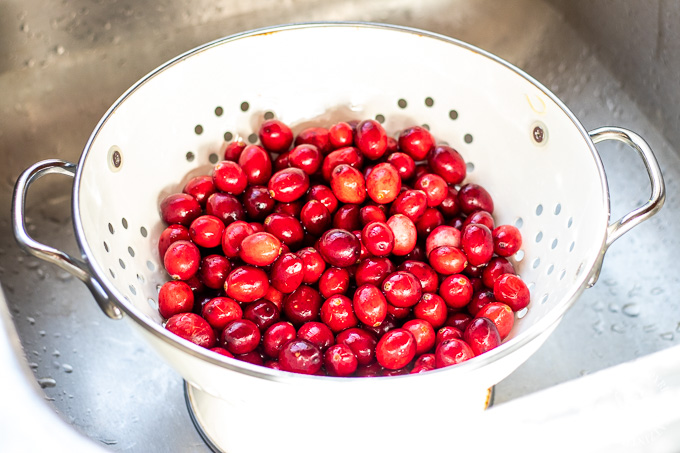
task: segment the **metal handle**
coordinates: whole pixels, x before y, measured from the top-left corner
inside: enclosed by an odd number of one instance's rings
[[[55,173],[74,177],[76,165],[62,160],[51,159],[36,163],[24,171],[18,179],[15,185],[12,204],[12,222],[15,238],[21,248],[36,257],[56,265],[84,282],[90,290],[101,309],[109,317],[113,319],[122,319],[122,312],[115,304],[104,289],[102,284],[90,274],[87,264],[70,256],[64,252],[36,241],[28,234],[25,224],[25,201],[27,192],[30,185],[42,176]]]

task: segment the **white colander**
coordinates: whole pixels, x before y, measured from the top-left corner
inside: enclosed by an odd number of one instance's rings
[[[348,432],[362,443],[362,449],[398,450],[445,447],[466,411],[483,409],[487,389],[512,372],[544,342],[572,303],[597,278],[606,248],[619,236],[657,212],[664,202],[664,183],[655,156],[641,137],[624,129],[608,127],[588,132],[556,96],[523,72],[499,58],[454,39],[418,30],[377,24],[325,23],[284,26],[254,31],[214,41],[167,62],[134,85],[106,113],[91,136],[77,165],[57,160],[42,161],[23,172],[16,185],[13,211],[16,239],[30,253],[60,266],[85,282],[108,317],[126,319],[186,379],[192,413],[212,448],[228,451],[347,451],[355,446],[341,434]],[[462,364],[418,375],[371,379],[292,375],[219,356],[166,332],[157,309],[158,286],[167,280],[156,246],[163,226],[158,209],[160,199],[179,190],[192,175],[207,174],[222,155],[226,142],[238,137],[255,144],[260,123],[273,116],[292,126],[294,134],[311,125],[328,126],[339,120],[376,118],[390,134],[415,124],[426,124],[438,142],[446,142],[459,151],[468,163],[468,181],[483,184],[494,198],[496,224],[517,224],[525,242],[515,259],[516,268],[531,290],[531,303],[503,346]],[[75,258],[30,239],[25,228],[23,209],[26,190],[39,176],[55,172],[74,176],[72,217],[83,258]],[[620,140],[640,154],[649,174],[653,193],[646,204],[611,224],[606,176],[594,144],[604,140]]]

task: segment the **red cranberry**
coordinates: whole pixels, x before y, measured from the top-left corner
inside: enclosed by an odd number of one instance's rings
[[[238,256],[246,263],[257,266],[266,266],[273,263],[277,259],[281,253],[281,243],[278,238],[271,234],[266,232],[258,232],[246,237],[241,243],[241,249]]]
[[[220,191],[235,195],[239,195],[244,191],[248,184],[247,176],[239,164],[231,161],[221,161],[214,166],[213,171],[213,180],[215,185]]]
[[[415,222],[424,214],[427,208],[427,197],[424,191],[418,190],[405,190],[397,197],[391,207],[391,213],[396,214],[402,214],[406,216],[411,220]]]
[[[265,300],[268,300],[275,304],[280,313],[283,309],[283,301],[285,294],[278,290],[274,286],[270,285],[264,297]]]
[[[268,182],[268,188],[270,192],[270,196],[277,201],[282,202],[291,202],[296,200],[303,196],[307,191],[310,185],[309,177],[305,172],[298,168],[286,168],[275,173]]]
[[[237,140],[232,142],[231,142],[226,146],[224,154],[224,159],[229,161],[238,162],[240,155],[247,145],[246,143],[241,140]]]
[[[378,287],[370,284],[366,284],[359,287],[356,291],[353,297],[353,305],[354,311],[358,319],[364,324],[375,327],[381,324],[387,314],[387,301]]]
[[[221,242],[222,236],[225,226],[219,218],[211,215],[198,216],[191,224],[190,229],[191,240],[197,245],[206,248],[211,248],[218,247]]]
[[[359,258],[361,249],[359,240],[353,234],[348,231],[340,229],[331,229],[322,235],[319,241],[319,251],[326,262],[335,267],[347,267],[356,264]]]
[[[372,222],[385,222],[387,219],[385,211],[380,205],[366,205],[361,208],[360,211],[361,224],[364,226]]]
[[[380,287],[386,276],[393,273],[396,269],[392,262],[386,258],[368,258],[361,261],[356,269],[355,278],[356,284],[360,286],[369,283]]]
[[[158,248],[160,257],[163,258],[169,246],[176,241],[180,240],[191,241],[190,231],[184,225],[175,224],[167,227],[160,235]]]
[[[396,152],[389,155],[386,161],[396,168],[397,172],[403,182],[411,179],[415,174],[415,163],[413,159],[408,155],[400,152]]]
[[[164,283],[159,292],[158,299],[158,308],[161,315],[166,319],[171,317],[176,314],[180,313],[191,312],[194,304],[194,296],[192,291],[188,284],[182,281],[169,281]]]
[[[443,246],[447,246],[460,248],[461,234],[459,230],[451,226],[443,225],[434,229],[430,235],[426,238],[426,254],[428,257],[434,249]]]
[[[366,197],[366,186],[364,178],[360,171],[346,164],[340,164],[333,169],[331,176],[331,187],[334,194],[338,200],[344,203],[359,204],[363,203]]]
[[[266,184],[269,180],[272,174],[272,162],[269,153],[261,147],[257,145],[248,145],[240,155],[238,162],[243,170],[250,185],[259,185]]]
[[[323,364],[322,354],[317,347],[308,341],[300,339],[292,339],[284,345],[279,353],[278,360],[282,370],[292,372],[304,374],[315,374],[320,370]]]
[[[332,149],[328,130],[322,127],[310,127],[305,129],[299,133],[295,140],[295,145],[298,146],[306,144],[314,146],[318,149],[321,154],[328,154]]]
[[[427,264],[421,261],[410,260],[400,264],[397,270],[409,272],[418,278],[421,284],[423,292],[436,292],[439,286],[439,281],[437,273]]]
[[[354,168],[359,169],[363,167],[364,158],[360,151],[356,148],[351,146],[349,147],[341,148],[331,152],[325,158],[322,164],[322,168],[321,170],[323,178],[327,181],[331,181],[332,172],[337,165],[346,164]]]
[[[236,221],[245,219],[245,213],[242,205],[240,201],[232,195],[221,193],[213,193],[208,199],[206,206],[206,214],[213,215],[221,219],[226,226]]]
[[[438,207],[438,209],[443,215],[446,219],[450,219],[454,217],[460,213],[460,208],[458,204],[458,191],[453,187],[449,186],[446,197]]]
[[[444,300],[436,294],[432,293],[424,293],[420,300],[413,308],[413,312],[415,317],[429,322],[434,329],[438,329],[445,324],[447,317],[447,307]]]
[[[419,126],[414,126],[401,131],[398,142],[400,150],[408,154],[416,161],[423,160],[434,145],[434,140],[429,131]]]
[[[201,259],[199,249],[192,243],[188,241],[180,240],[171,244],[168,248],[164,256],[164,267],[173,280],[186,280],[195,275],[198,271]]]
[[[465,214],[470,214],[478,210],[483,210],[493,214],[494,205],[493,201],[489,193],[480,185],[470,183],[461,187],[458,193],[458,200],[460,208]]]
[[[403,328],[409,331],[414,337],[416,344],[416,355],[424,354],[434,347],[435,343],[435,332],[432,326],[428,321],[420,319],[414,319],[404,323]]]
[[[329,140],[333,148],[337,149],[340,148],[350,146],[353,144],[354,138],[354,133],[352,127],[348,123],[344,122],[340,122],[333,125],[329,130]]]
[[[473,292],[473,296],[466,308],[468,312],[473,316],[477,316],[478,312],[486,305],[495,301],[492,291],[484,290],[480,291]]]
[[[463,331],[455,327],[449,326],[444,326],[439,329],[436,334],[435,343],[437,346],[442,342],[449,339],[457,339],[462,340],[463,335]]]
[[[327,325],[321,322],[316,322],[312,321],[304,324],[298,329],[297,338],[307,340],[319,348],[322,353],[336,342],[333,333]]]
[[[292,202],[278,202],[275,204],[274,211],[275,214],[284,214],[293,217],[298,218],[301,212],[303,205],[302,200],[297,200]]]
[[[169,318],[165,326],[167,330],[199,346],[206,348],[211,348],[215,346],[216,340],[215,334],[212,328],[205,319],[194,313],[179,313]]]
[[[485,267],[483,268],[482,279],[484,286],[492,289],[497,278],[504,274],[516,274],[513,264],[505,258],[501,257],[493,257]]]
[[[462,215],[458,215],[449,221],[447,225],[451,226],[459,230],[462,230],[465,217]]]
[[[405,367],[415,356],[417,348],[415,338],[411,332],[403,328],[399,328],[386,333],[379,341],[376,347],[376,357],[379,364],[388,369],[393,370],[399,369]]]
[[[466,178],[466,163],[460,154],[454,149],[445,145],[438,145],[431,150],[427,157],[428,163],[433,171],[444,179],[447,183],[452,185],[459,184]]]
[[[161,216],[164,222],[168,224],[180,224],[185,226],[189,226],[193,220],[201,214],[201,207],[198,201],[193,196],[183,193],[179,194],[172,194],[163,199],[160,205]]]
[[[366,187],[368,195],[374,202],[382,204],[390,203],[396,199],[400,192],[401,186],[401,179],[396,168],[389,163],[378,163],[372,170],[366,179]]]
[[[489,228],[480,224],[470,224],[464,228],[461,237],[461,245],[471,265],[478,266],[488,263],[493,255],[493,243],[492,234]]]
[[[501,338],[498,330],[494,322],[489,319],[484,317],[480,317],[472,320],[463,333],[463,339],[470,347],[476,356],[493,349],[501,344]]]
[[[238,360],[256,365],[260,366],[264,366],[264,361],[262,355],[256,350],[246,353],[233,356]]]
[[[365,226],[362,231],[362,241],[369,253],[374,256],[381,257],[389,255],[392,251],[394,247],[394,234],[387,224],[382,222],[372,222]]]
[[[458,248],[449,246],[442,246],[434,249],[429,255],[429,263],[438,273],[446,275],[461,273],[467,264],[467,259],[465,254]]]
[[[467,305],[471,301],[473,290],[472,285],[469,279],[463,275],[459,274],[449,275],[442,283],[439,292],[439,293],[449,307],[454,308],[461,308]]]
[[[225,297],[216,297],[209,300],[203,307],[201,311],[201,314],[206,321],[210,324],[212,328],[221,332],[228,323],[236,319],[241,319],[243,315],[242,309],[238,303],[232,299]]]
[[[319,318],[319,314],[322,301],[320,294],[314,289],[306,285],[302,285],[292,293],[285,297],[283,304],[283,312],[286,316],[288,320],[296,326],[300,326],[305,323],[312,321],[317,321]]]
[[[214,352],[223,356],[225,356],[231,358],[235,358],[233,357],[235,356],[225,349],[221,347],[212,347],[214,348],[210,348],[210,351]]]
[[[469,225],[474,223],[479,224],[485,225],[489,230],[493,230],[495,226],[494,220],[491,214],[486,211],[479,210],[474,212],[467,217],[463,223],[463,229]]]
[[[304,171],[306,174],[311,175],[315,174],[321,167],[323,160],[322,154],[316,146],[309,144],[303,144],[295,147],[289,154],[289,161],[291,166],[298,168]]]
[[[223,288],[226,279],[231,270],[231,263],[223,256],[215,254],[203,257],[201,261],[198,273],[201,282],[209,288],[215,289],[219,289]]]
[[[303,264],[303,260],[293,253],[287,253],[280,256],[273,264],[270,275],[271,279],[271,285],[277,289],[284,293],[291,293],[302,284],[304,275]]]
[[[445,180],[439,176],[431,173],[422,176],[417,180],[414,186],[414,189],[421,190],[426,193],[427,205],[429,207],[439,206],[444,200],[448,194],[448,186]]]
[[[308,247],[300,250],[297,253],[298,257],[302,259],[303,263],[303,283],[308,284],[313,284],[317,282],[323,273],[325,268],[326,264],[321,254],[317,250],[312,247]]]
[[[371,364],[375,359],[376,340],[370,332],[364,329],[355,327],[344,330],[337,335],[335,340],[337,344],[343,344],[349,346],[352,351],[357,358],[359,365],[365,366]]]
[[[376,120],[365,120],[358,124],[356,131],[355,142],[357,146],[366,157],[372,160],[380,158],[387,151],[387,135],[383,127]]]
[[[274,236],[283,243],[294,249],[298,248],[302,244],[304,237],[304,230],[300,221],[291,215],[279,213],[272,213],[265,219],[264,223],[265,231]]]
[[[324,358],[324,362],[329,375],[343,377],[352,375],[356,371],[358,364],[357,358],[349,347],[344,344],[337,344],[330,347],[325,353]]]
[[[418,303],[422,295],[422,287],[419,280],[412,273],[401,271],[397,271],[386,278],[383,283],[382,288],[388,302],[396,307],[404,308],[413,306]]]
[[[348,297],[341,295],[334,295],[326,300],[321,307],[320,316],[322,321],[335,333],[337,333],[348,328],[355,327],[358,322],[352,306],[352,302]]]
[[[496,279],[493,290],[494,295],[497,301],[505,303],[515,312],[525,308],[530,303],[530,293],[528,288],[518,275],[511,274],[505,274]]]
[[[222,250],[227,257],[232,259],[238,257],[242,247],[242,243],[245,238],[255,233],[251,225],[244,221],[235,221],[226,227],[223,233],[222,240]]]
[[[244,354],[255,350],[259,344],[261,337],[260,331],[255,323],[246,319],[237,319],[229,322],[225,327],[221,335],[221,342],[226,349],[233,354]]]
[[[508,336],[514,325],[514,314],[511,308],[506,304],[498,302],[491,302],[480,309],[476,316],[490,319],[495,325],[498,330],[501,340],[504,340]]]
[[[521,234],[517,228],[511,225],[501,225],[492,230],[492,234],[494,245],[494,252],[500,256],[505,257],[511,256],[518,252],[522,244],[522,239]]]
[[[338,201],[330,188],[326,186],[322,185],[313,185],[309,190],[307,197],[307,201],[315,200],[320,202],[326,207],[328,211],[332,214],[337,210],[338,206]]]
[[[293,134],[290,128],[280,121],[272,119],[264,122],[261,126],[258,134],[260,141],[265,148],[270,151],[280,153],[289,149],[293,141]]]
[[[271,197],[268,190],[265,186],[256,185],[252,185],[247,187],[243,195],[243,204],[245,211],[250,219],[253,220],[261,221],[274,210],[275,202]]]
[[[264,352],[267,356],[274,358],[278,358],[279,353],[285,343],[296,338],[296,331],[292,324],[288,322],[276,322],[267,328],[264,334],[262,343]]]
[[[311,200],[304,205],[300,214],[300,219],[305,229],[312,235],[319,236],[330,227],[332,220],[331,215],[327,208],[319,201]]]
[[[392,250],[392,253],[397,256],[403,256],[409,254],[415,248],[417,240],[417,231],[413,221],[403,214],[393,214],[387,221],[387,225],[394,235],[394,246]]]
[[[289,151],[285,151],[280,154],[276,158],[273,163],[273,171],[276,172],[290,167],[289,157],[290,153]]]
[[[338,209],[333,218],[333,227],[336,228],[351,231],[357,230],[361,228],[360,211],[359,205],[353,204],[345,204]]]
[[[207,199],[211,194],[215,193],[216,189],[212,177],[208,175],[200,175],[202,176],[197,176],[189,180],[184,187],[183,192],[192,196],[196,199],[201,206],[205,206]]]
[[[263,270],[249,266],[242,266],[233,270],[229,275],[225,284],[225,288],[228,296],[240,302],[251,302],[263,298],[266,294],[269,287],[269,280],[267,275]]]
[[[435,368],[441,368],[457,364],[473,358],[475,354],[469,345],[462,340],[458,339],[448,339],[443,341],[437,346],[435,354]]]
[[[410,319],[412,315],[412,307],[397,307],[389,303],[387,305],[387,313],[392,316],[395,320],[399,320],[403,323],[407,318]]]
[[[345,294],[349,288],[350,282],[350,273],[344,268],[331,267],[324,272],[319,281],[319,290],[325,299],[337,294]]]
[[[462,331],[464,331],[467,326],[472,319],[472,316],[467,313],[463,312],[458,312],[456,313],[450,314],[446,321],[445,325],[448,326],[454,327]]]
[[[264,362],[264,366],[271,369],[277,370],[281,370],[281,368],[277,360],[270,360]]]
[[[419,237],[423,238],[427,238],[431,233],[434,229],[444,224],[445,220],[443,216],[438,209],[434,208],[428,208],[425,212],[416,223],[416,227]]]
[[[260,300],[247,305],[243,312],[243,318],[252,321],[263,333],[267,328],[275,323],[279,320],[279,311],[273,302],[266,300]]]

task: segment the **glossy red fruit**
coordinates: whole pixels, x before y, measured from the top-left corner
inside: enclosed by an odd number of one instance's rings
[[[475,223],[484,225],[492,231],[495,227],[495,222],[491,214],[486,211],[478,210],[469,215],[463,222],[463,229],[470,224]]]
[[[243,206],[250,220],[261,221],[274,210],[275,204],[275,200],[271,198],[267,187],[260,185],[251,185],[246,188],[243,195]]]
[[[487,318],[483,317],[479,317],[472,320],[468,325],[463,334],[463,339],[470,347],[475,354],[475,355],[479,355],[490,350],[495,348],[501,344],[501,338],[498,330],[494,322]]]
[[[322,235],[318,243],[319,251],[326,262],[335,267],[347,267],[356,264],[359,258],[361,249],[360,242],[355,235],[348,231],[340,229],[331,229]]]
[[[225,288],[228,296],[240,302],[251,302],[263,298],[266,294],[269,287],[269,280],[267,275],[263,270],[250,266],[242,266],[232,270],[225,283]]]
[[[315,374],[320,370],[323,364],[323,358],[319,349],[314,345],[308,341],[300,339],[292,339],[284,345],[279,353],[278,362],[282,370],[292,372],[304,374]]]
[[[290,167],[289,157],[290,151],[286,151],[279,154],[276,158],[273,163],[273,171],[276,172]]]
[[[433,269],[439,273],[445,275],[457,274],[463,271],[467,264],[467,257],[461,250],[455,247],[447,246],[442,246],[434,249],[429,255],[428,260]]]
[[[372,284],[380,287],[386,277],[396,271],[394,264],[388,258],[367,258],[360,262],[356,269],[355,276],[356,285],[361,286],[365,284]]]
[[[457,339],[462,340],[463,332],[461,329],[455,327],[449,326],[444,326],[437,331],[435,341],[435,345],[439,345],[442,342],[449,339]]]
[[[231,195],[223,193],[213,193],[208,199],[206,206],[206,214],[213,215],[221,219],[226,226],[236,221],[245,219],[245,213],[242,204],[238,199]]]
[[[272,162],[269,153],[264,149],[257,145],[248,145],[240,155],[238,162],[243,170],[250,185],[262,185],[267,183],[272,174]]]
[[[508,305],[498,302],[491,302],[480,309],[476,316],[490,319],[495,325],[498,330],[501,340],[504,340],[508,336],[512,329],[514,324],[514,313]]]
[[[213,289],[219,289],[223,288],[226,279],[231,270],[231,263],[223,255],[213,254],[202,258],[197,276],[206,287]]]
[[[400,152],[396,152],[389,155],[387,159],[387,162],[394,166],[396,170],[402,181],[406,181],[412,179],[415,174],[415,168],[416,166],[414,160],[409,155]]]
[[[466,214],[470,214],[478,210],[483,210],[493,214],[494,206],[493,201],[489,193],[481,186],[477,184],[470,183],[461,187],[458,193],[458,200],[461,211]]]
[[[358,362],[356,357],[350,348],[344,344],[336,344],[327,349],[324,356],[324,363],[329,375],[334,376],[343,377],[352,375],[356,370],[358,366]]]
[[[354,133],[352,127],[348,123],[344,122],[340,122],[333,125],[329,130],[329,140],[332,147],[336,149],[352,145],[354,140]]]
[[[489,262],[493,255],[493,241],[492,234],[489,228],[480,224],[470,224],[464,228],[461,237],[461,245],[471,265],[476,266],[480,266]]]
[[[222,331],[220,338],[222,346],[233,354],[244,354],[255,350],[259,344],[261,337],[260,331],[255,323],[249,320],[243,319],[237,319],[229,322]]]
[[[283,309],[283,302],[285,294],[278,290],[274,286],[270,285],[263,299],[273,302],[279,310],[281,312]]]
[[[302,284],[304,275],[303,260],[293,253],[287,253],[281,255],[274,263],[270,273],[271,285],[283,293],[291,293]]]
[[[388,256],[393,250],[395,242],[394,234],[387,224],[382,222],[371,222],[364,227],[362,231],[362,241],[369,253],[374,256],[381,257]]]
[[[264,360],[261,353],[256,350],[246,353],[233,356],[238,360],[256,365],[260,366],[264,366]]]
[[[298,218],[303,207],[303,203],[301,199],[291,202],[278,202],[275,204],[274,211],[275,214],[283,214],[297,218]]]
[[[412,307],[397,307],[389,303],[388,302],[387,309],[388,316],[392,316],[396,320],[400,320],[402,324],[406,319],[410,319],[412,316]]]
[[[427,197],[424,191],[418,190],[404,190],[397,197],[391,207],[390,213],[395,214],[402,214],[406,216],[414,222],[418,221],[424,214],[427,208]]]
[[[387,151],[387,135],[381,124],[374,120],[366,120],[361,122],[357,125],[355,139],[356,146],[360,149],[364,156],[372,160],[380,158]]]
[[[278,213],[274,212],[267,217],[264,222],[265,231],[275,237],[283,243],[293,249],[297,249],[302,243],[304,239],[304,231],[303,226],[297,218],[290,214]]]
[[[288,157],[290,166],[298,168],[304,171],[306,174],[311,175],[315,174],[321,167],[323,160],[322,154],[316,146],[309,144],[301,144],[292,149]]]
[[[354,311],[357,317],[363,324],[374,327],[379,326],[383,321],[387,315],[387,302],[385,297],[376,285],[366,284],[358,287],[353,297],[353,305]]]
[[[409,272],[418,278],[421,284],[423,293],[432,292],[436,292],[439,286],[439,279],[437,274],[432,267],[422,261],[412,260],[408,260],[399,265],[398,270]]]
[[[297,251],[297,256],[303,260],[303,283],[308,284],[313,284],[317,282],[325,270],[326,263],[320,253],[312,247],[308,247]]]
[[[229,357],[230,358],[234,358],[234,355],[225,349],[221,347],[212,347],[214,348],[210,348],[210,351],[214,352],[223,356]]]
[[[241,243],[241,249],[238,256],[246,263],[256,266],[266,266],[273,263],[280,255],[282,250],[281,241],[272,234],[265,232],[258,232],[246,237]]]
[[[462,340],[458,339],[448,339],[441,342],[437,347],[435,353],[435,368],[441,368],[457,364],[468,360],[476,356],[475,354],[469,345]]]
[[[235,221],[226,227],[223,233],[221,243],[223,252],[225,256],[232,259],[238,257],[242,247],[242,243],[245,238],[255,233],[253,227],[245,221]]]
[[[452,185],[459,184],[466,178],[466,164],[462,156],[454,149],[445,145],[438,145],[431,150],[427,157],[428,163],[433,172],[442,177],[447,183]]]
[[[334,168],[331,174],[331,188],[334,194],[339,201],[344,203],[359,204],[363,203],[366,197],[366,186],[364,177],[360,171],[346,164],[340,164]]]
[[[329,187],[322,185],[313,185],[309,190],[307,196],[307,201],[315,200],[321,202],[328,210],[332,215],[337,209],[339,204],[337,198],[333,195],[332,191]]]
[[[502,302],[508,305],[512,310],[516,312],[528,306],[530,299],[530,293],[528,288],[518,275],[510,274],[506,274],[501,276],[495,281],[493,290],[494,296],[498,302]]]
[[[385,209],[379,205],[371,204],[363,206],[360,210],[360,214],[361,224],[364,226],[372,222],[386,222],[387,218],[386,216]]]
[[[321,352],[323,352],[335,343],[334,334],[327,325],[321,322],[312,321],[304,324],[298,329],[297,338],[307,340],[319,348]]]
[[[349,231],[361,230],[360,206],[355,204],[344,204],[336,212],[333,218],[333,227]]]
[[[191,241],[191,236],[188,228],[182,225],[175,224],[167,227],[160,235],[158,249],[160,258],[163,258],[169,246],[176,241],[180,240]]]
[[[266,300],[259,300],[247,305],[243,311],[243,318],[252,321],[259,328],[261,332],[265,332],[270,326],[279,321],[280,314],[278,309],[273,302]]]
[[[425,239],[430,235],[432,231],[445,223],[445,219],[439,210],[435,208],[428,208],[415,224],[419,237]]]
[[[207,199],[211,194],[215,193],[216,189],[212,177],[208,175],[201,175],[193,178],[188,181],[183,188],[183,192],[192,196],[196,199],[201,206],[205,206]]]
[[[478,312],[486,305],[495,301],[492,291],[488,290],[483,290],[479,291],[475,291],[470,302],[466,307],[469,314],[473,316],[477,316]]]
[[[494,252],[500,256],[505,257],[512,256],[520,250],[522,243],[522,239],[520,231],[515,227],[511,225],[501,225],[493,229],[492,234],[494,246]]]
[[[443,326],[446,321],[448,313],[447,307],[445,302],[439,295],[432,293],[424,293],[420,300],[413,308],[413,313],[416,318],[428,321],[433,328],[437,329]]]
[[[171,244],[168,248],[164,256],[164,267],[173,280],[186,280],[195,275],[198,271],[201,257],[199,249],[192,243],[188,241],[180,240]]]
[[[221,332],[228,323],[236,319],[241,319],[243,315],[242,309],[238,303],[231,298],[223,297],[216,297],[209,300],[203,307],[201,311],[201,316],[210,324],[212,328]]]
[[[492,258],[484,268],[482,274],[482,283],[488,288],[493,289],[496,279],[505,274],[516,274],[514,267],[510,261],[503,257],[496,256]]]
[[[228,161],[238,162],[240,155],[247,145],[244,141],[240,140],[236,140],[228,143],[225,149],[224,156],[224,160],[230,160]]]
[[[273,119],[264,122],[260,128],[258,134],[260,141],[265,148],[270,151],[280,153],[289,149],[293,141],[293,134],[290,128],[283,122]]]
[[[264,353],[269,357],[277,359],[280,351],[287,342],[296,338],[296,329],[290,322],[276,322],[267,328],[262,338],[262,344]]]
[[[296,290],[284,298],[283,305],[283,312],[288,320],[294,325],[298,327],[308,322],[318,320],[322,301],[320,294],[314,289],[306,285],[302,285]]]
[[[182,281],[168,281],[161,286],[158,297],[158,308],[161,315],[166,319],[171,317],[176,314],[181,313],[191,312],[194,304],[194,296],[192,291],[188,284]]]
[[[449,315],[446,321],[445,326],[449,326],[457,328],[463,332],[469,323],[473,318],[470,314],[460,311],[462,312],[456,312]]]
[[[424,160],[434,145],[434,140],[429,131],[419,126],[413,126],[402,131],[398,139],[399,149],[412,157],[416,161]]]
[[[203,215],[196,218],[191,224],[189,229],[192,241],[198,246],[206,248],[211,248],[218,247],[221,243],[222,237],[225,227],[222,221],[217,217],[210,215]]]
[[[286,168],[275,173],[268,182],[268,188],[270,192],[270,196],[277,201],[282,202],[291,202],[296,200],[303,196],[307,191],[310,185],[309,177],[304,171],[298,168]]]
[[[345,164],[352,166],[354,168],[359,169],[363,167],[364,157],[357,147],[349,147],[341,148],[331,152],[324,159],[321,171],[323,178],[327,181],[331,181],[332,172],[338,165]]]
[[[164,222],[168,224],[180,224],[188,227],[194,219],[201,215],[201,206],[197,200],[193,196],[183,193],[179,194],[173,194],[168,196],[163,199],[160,205],[161,216]]]
[[[205,319],[194,313],[182,313],[171,316],[165,325],[167,330],[199,346],[207,348],[211,348],[215,346],[216,340],[215,334],[212,328]]]
[[[394,235],[394,246],[391,253],[398,256],[408,255],[416,247],[417,239],[417,231],[413,221],[403,214],[393,214],[387,221],[387,225]]]
[[[401,178],[396,168],[389,163],[378,163],[372,170],[366,179],[366,187],[368,195],[375,203],[384,204],[390,203],[396,199],[400,192],[401,188]]]
[[[240,165],[235,162],[229,161],[222,161],[213,166],[213,180],[215,185],[218,190],[234,195],[239,195],[244,191],[248,184],[248,180],[246,175]]]
[[[355,327],[344,330],[337,335],[335,340],[337,344],[344,344],[350,347],[350,348],[356,357],[360,366],[365,366],[375,362],[375,350],[377,342],[376,339],[372,333],[365,329]]]
[[[434,249],[443,246],[447,246],[460,248],[461,244],[461,232],[453,226],[443,225],[434,229],[426,239],[426,254],[428,257]]]
[[[447,196],[438,207],[438,209],[445,218],[446,219],[451,219],[460,213],[460,208],[458,204],[457,196],[458,192],[455,187],[449,186],[447,192]]]
[[[358,321],[353,309],[352,302],[348,297],[341,295],[334,295],[326,300],[321,307],[320,316],[321,320],[335,333],[341,332],[343,330],[356,326]]]
[[[305,144],[313,145],[324,155],[329,153],[332,147],[330,140],[329,132],[326,128],[320,127],[310,127],[301,131],[297,136],[295,140],[295,145],[298,146]]]
[[[326,207],[319,201],[315,200],[310,200],[304,205],[300,214],[300,220],[305,229],[311,234],[315,236],[319,236],[329,228],[332,222],[332,218],[330,213]]]
[[[376,357],[379,364],[388,369],[393,370],[399,369],[404,367],[413,360],[416,354],[417,347],[415,339],[411,332],[403,328],[399,328],[386,333],[379,341],[376,347]]]
[[[414,185],[414,189],[423,191],[426,195],[428,207],[435,207],[440,205],[448,195],[448,186],[445,180],[439,176],[434,174],[428,173],[418,178]]]
[[[419,302],[422,295],[422,287],[419,280],[412,273],[401,271],[397,271],[386,278],[383,283],[382,288],[388,302],[396,307],[402,308],[411,307]]]
[[[443,298],[447,305],[452,308],[461,308],[467,305],[472,298],[473,290],[472,284],[468,278],[461,274],[455,274],[447,277],[442,283],[438,294]]]
[[[344,268],[330,267],[324,272],[319,281],[319,291],[325,299],[337,294],[345,294],[349,288],[350,282],[350,273]]]

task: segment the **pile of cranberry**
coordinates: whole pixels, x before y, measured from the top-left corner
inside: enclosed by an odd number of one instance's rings
[[[289,372],[338,376],[373,376],[417,373],[457,364],[497,347],[512,329],[516,312],[529,305],[529,291],[508,259],[521,248],[521,233],[512,225],[494,226],[492,196],[479,184],[465,183],[466,163],[454,148],[436,143],[427,129],[415,125],[400,132],[397,140],[388,136],[381,124],[373,120],[340,122],[329,128],[311,127],[294,136],[290,128],[278,120],[266,120],[259,129],[260,146],[236,140],[227,145],[223,161],[216,164],[211,175],[194,177],[181,192],[167,197],[160,204],[161,217],[169,225],[160,236],[159,251],[171,280],[161,286],[158,303],[168,330],[196,344],[229,357]]]

